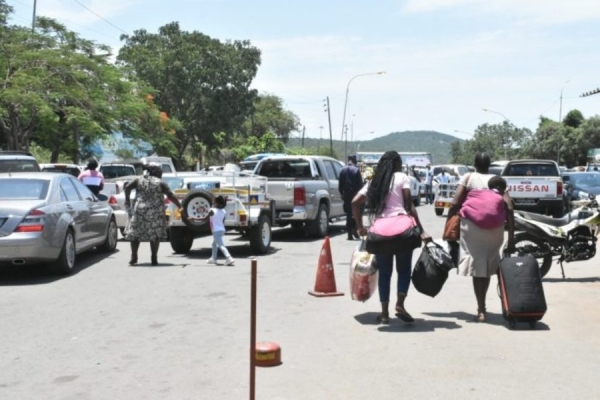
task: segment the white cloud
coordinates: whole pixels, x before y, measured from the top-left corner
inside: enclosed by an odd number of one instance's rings
[[[458,8],[462,11],[469,10],[478,13],[512,17],[529,22],[551,24],[557,24],[600,19],[600,2],[593,0],[479,0],[406,0],[403,10],[410,13],[423,13]]]

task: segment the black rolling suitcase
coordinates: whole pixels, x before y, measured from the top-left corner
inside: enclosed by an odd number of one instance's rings
[[[523,257],[505,257],[500,263],[498,274],[499,286],[499,294],[501,299],[503,316],[508,322],[510,327],[513,328],[517,322],[528,322],[531,328],[535,327],[536,322],[542,319],[547,309],[538,262],[534,257],[528,256]]]

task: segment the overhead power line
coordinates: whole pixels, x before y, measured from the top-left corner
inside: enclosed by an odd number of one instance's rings
[[[77,0],[72,0],[86,10],[102,20],[114,28],[125,34],[129,34],[127,32],[108,20],[104,17],[89,8]]]

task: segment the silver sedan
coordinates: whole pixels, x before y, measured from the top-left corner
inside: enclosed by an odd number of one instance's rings
[[[118,233],[113,210],[107,202],[101,201],[84,185],[72,176],[65,174],[40,173],[0,174],[0,263],[7,263],[15,265],[23,265],[51,262],[55,272],[68,275],[75,271],[76,263],[76,255],[93,248],[108,252],[114,251],[117,245]]]

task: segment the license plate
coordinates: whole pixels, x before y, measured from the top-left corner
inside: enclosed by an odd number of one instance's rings
[[[536,201],[532,199],[515,199],[515,203],[517,204],[524,205],[535,205],[536,203]]]

